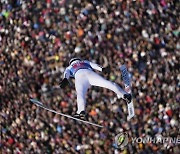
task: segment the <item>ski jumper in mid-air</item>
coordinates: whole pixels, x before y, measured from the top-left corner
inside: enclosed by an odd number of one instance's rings
[[[61,82],[59,87],[64,88],[69,82],[69,78],[71,77],[75,79],[75,87],[77,94],[77,111],[74,117],[82,119],[84,119],[86,118],[86,114],[85,110],[86,106],[86,101],[85,97],[88,89],[89,88],[92,86],[97,86],[109,89],[116,93],[118,97],[119,98],[123,98],[128,104],[131,100],[131,94],[129,94],[120,87],[115,83],[107,80],[92,70],[97,70],[101,72],[107,72],[108,68],[104,68],[92,62],[86,60],[82,60],[79,58],[74,58],[69,61],[69,65],[65,70],[64,74],[64,78]]]

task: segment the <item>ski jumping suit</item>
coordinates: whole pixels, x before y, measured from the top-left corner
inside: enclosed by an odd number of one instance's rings
[[[124,94],[127,94],[124,90],[115,83],[107,80],[92,70],[95,69],[99,71],[102,71],[102,67],[92,62],[85,60],[82,61],[76,61],[68,66],[65,71],[64,74],[64,78],[70,79],[68,78],[72,77],[75,78],[75,87],[77,94],[77,106],[78,110],[77,111],[78,115],[81,111],[85,111],[86,101],[85,97],[88,89],[91,86],[97,86],[106,88],[111,90],[115,92],[118,96],[118,97],[123,98]]]

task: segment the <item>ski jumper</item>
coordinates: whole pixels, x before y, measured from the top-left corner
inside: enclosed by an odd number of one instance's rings
[[[81,61],[76,61],[67,67],[64,73],[64,78],[70,79],[68,78],[73,77],[75,80],[75,87],[77,94],[77,111],[78,115],[81,111],[85,111],[86,104],[86,100],[85,98],[88,88],[90,88],[92,86],[96,86],[106,88],[111,90],[117,94],[119,96],[117,97],[123,98],[124,94],[127,94],[124,90],[115,83],[107,80],[92,70],[94,69],[100,71],[102,71],[102,67],[92,62],[85,60]]]

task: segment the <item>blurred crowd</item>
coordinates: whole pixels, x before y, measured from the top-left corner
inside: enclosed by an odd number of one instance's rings
[[[180,85],[179,63],[180,49],[179,34],[180,30],[179,23],[179,2],[175,0],[91,0],[46,0],[42,1],[34,0],[0,0],[0,107],[0,121],[1,137],[0,144],[1,154],[12,153],[19,154],[28,153],[80,153],[84,154],[127,153],[178,153],[180,150],[177,144],[170,144],[151,143],[147,144],[139,143],[132,144],[131,140],[124,149],[120,150],[114,148],[114,136],[123,131],[127,131],[130,137],[158,136],[171,137],[179,137],[180,99],[180,95],[179,91]],[[127,120],[127,107],[125,101],[117,99],[114,93],[106,89],[95,87],[90,88],[87,95],[87,112],[89,115],[89,121],[106,126],[108,128],[99,128],[74,121],[39,108],[29,102],[29,98],[36,98],[51,108],[66,114],[71,115],[76,111],[76,93],[74,87],[70,86],[65,89],[59,89],[59,83],[62,79],[63,70],[68,66],[69,59],[76,56],[97,63],[103,67],[110,66],[112,72],[108,74],[100,74],[104,77],[123,86],[119,68],[120,64],[126,64],[131,75],[132,81],[133,98],[136,116],[129,122]]]

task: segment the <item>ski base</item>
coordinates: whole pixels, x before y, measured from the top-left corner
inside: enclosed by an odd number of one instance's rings
[[[125,65],[122,65],[120,68],[120,70],[122,74],[122,78],[124,83],[125,91],[130,94],[132,94],[131,87],[131,81],[129,75],[129,73]],[[133,98],[130,103],[127,104],[128,111],[128,115],[127,119],[128,121],[133,117],[135,116],[134,107],[133,102]]]

